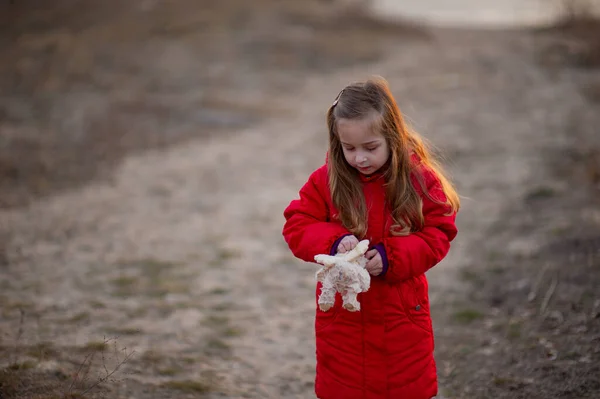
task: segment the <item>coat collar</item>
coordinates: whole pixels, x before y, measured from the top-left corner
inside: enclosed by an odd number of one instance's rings
[[[370,175],[364,175],[358,172],[361,182],[365,183],[379,180],[379,179],[383,178],[384,174],[382,171],[378,171]]]

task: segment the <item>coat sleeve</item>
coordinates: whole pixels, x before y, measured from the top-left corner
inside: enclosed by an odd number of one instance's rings
[[[318,254],[329,254],[334,243],[340,238],[351,233],[339,223],[329,221],[329,211],[325,196],[327,192],[327,184],[326,169],[321,168],[312,174],[307,182],[301,189],[299,193],[299,199],[293,200],[285,210],[284,215],[286,221],[283,228],[283,236],[293,254],[297,257],[308,262],[314,262],[314,256]]]
[[[448,206],[432,200],[422,193],[419,183],[413,178],[413,183],[421,195],[423,203],[422,209],[424,218],[424,224],[422,229],[407,236],[391,236],[384,238],[383,244],[388,262],[388,268],[385,274],[385,279],[390,283],[394,284],[423,274],[442,260],[447,254],[450,248],[450,243],[458,233],[455,223],[456,212],[448,215]],[[446,201],[440,182],[432,171],[424,170],[423,177],[428,191],[433,198],[442,202]]]

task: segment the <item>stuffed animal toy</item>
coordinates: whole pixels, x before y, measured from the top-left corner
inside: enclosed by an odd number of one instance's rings
[[[318,301],[319,308],[323,311],[327,311],[334,305],[336,292],[342,293],[343,307],[349,311],[356,311],[360,310],[360,304],[357,299],[357,294],[368,290],[370,285],[370,276],[365,267],[367,260],[364,255],[369,247],[369,240],[364,240],[359,242],[353,250],[345,253],[339,253],[334,256],[320,254],[315,256],[315,261],[323,266],[316,274],[317,280],[322,283],[322,289]]]

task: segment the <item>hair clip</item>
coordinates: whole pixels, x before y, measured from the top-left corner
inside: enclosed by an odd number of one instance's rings
[[[341,96],[344,90],[345,89],[342,89],[337,96],[332,105],[332,107],[335,107],[338,103]]]

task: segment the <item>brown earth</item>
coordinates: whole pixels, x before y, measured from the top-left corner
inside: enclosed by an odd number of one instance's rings
[[[293,259],[281,237],[282,211],[311,171],[323,162],[325,148],[324,111],[344,84],[376,73],[387,77],[407,118],[439,147],[463,197],[458,237],[448,258],[429,273],[441,392],[445,398],[591,398],[600,396],[600,295],[599,113],[596,93],[600,80],[589,38],[571,25],[558,30],[524,31],[443,30],[380,24],[361,13],[330,2],[254,1],[109,1],[98,3],[62,0],[49,4],[25,0],[0,4],[0,47],[6,61],[0,64],[0,359],[0,398],[108,397],[113,398],[312,398],[314,371],[314,266]]]

